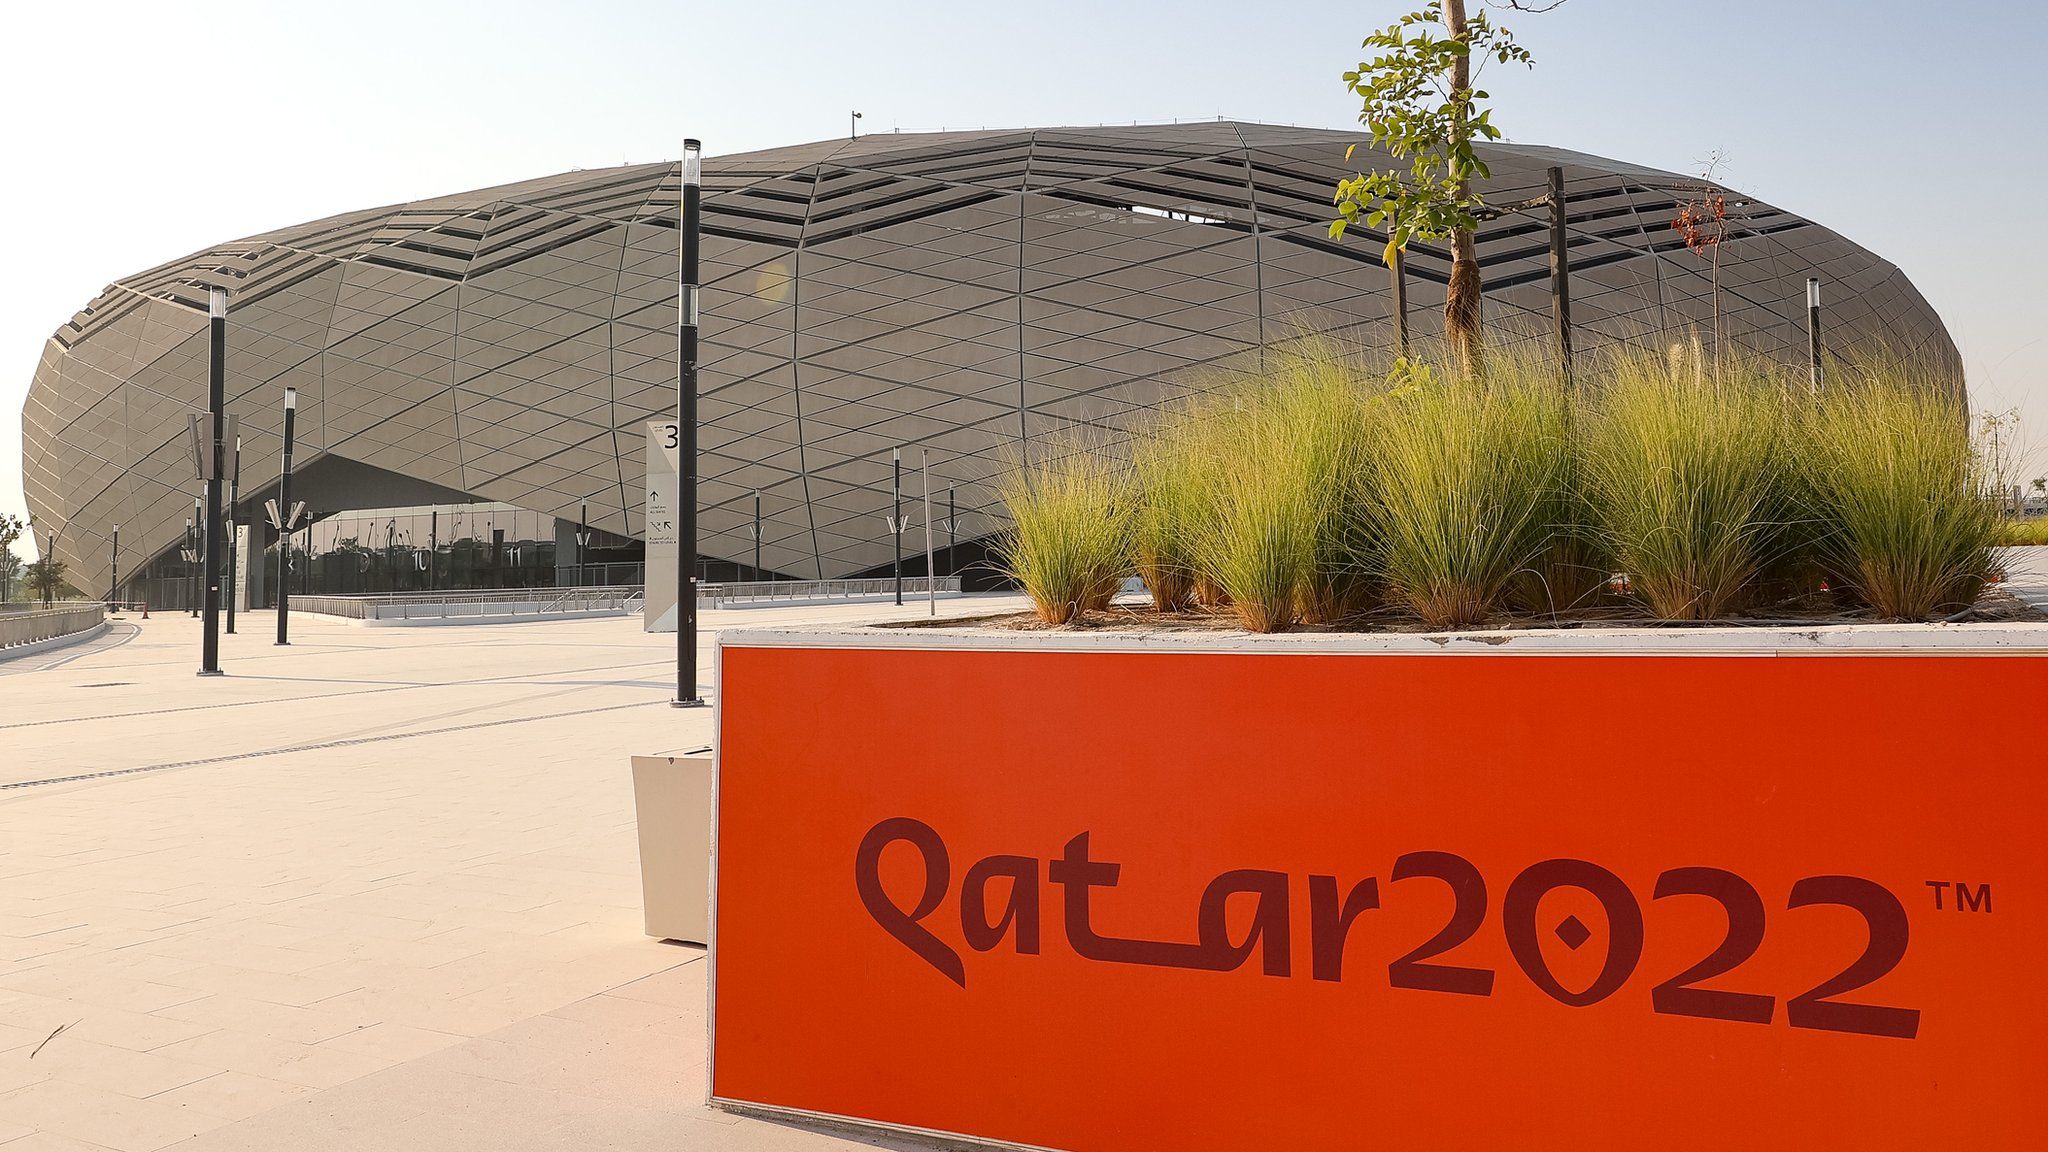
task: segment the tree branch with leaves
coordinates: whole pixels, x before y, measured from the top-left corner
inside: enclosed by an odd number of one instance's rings
[[[1490,95],[1473,84],[1486,61],[1533,66],[1533,57],[1482,10],[1468,14],[1465,0],[1435,0],[1367,38],[1361,46],[1375,54],[1344,75],[1347,88],[1363,102],[1358,118],[1371,134],[1371,144],[1407,166],[1360,173],[1339,182],[1334,198],[1339,217],[1329,227],[1334,239],[1355,224],[1382,230],[1387,238],[1383,258],[1390,267],[1413,240],[1450,240],[1452,269],[1445,307],[1445,336],[1461,368],[1469,374],[1479,371],[1482,285],[1476,252],[1476,232],[1483,200],[1472,184],[1491,176],[1474,143],[1502,139],[1483,103]]]

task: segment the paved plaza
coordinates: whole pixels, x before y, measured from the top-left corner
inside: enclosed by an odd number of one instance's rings
[[[197,678],[198,623],[182,614],[123,618],[94,641],[0,661],[0,1152],[531,1149],[820,1149],[896,1145],[707,1109],[704,952],[643,937],[629,756],[708,745],[711,711],[673,709],[674,637],[645,635],[634,618],[442,627],[365,627],[326,617],[297,616],[290,649],[274,648],[270,614],[249,615],[222,649],[226,678]],[[703,672],[717,628],[923,616],[925,607],[867,603],[707,612]],[[2048,548],[2014,553],[2009,590],[2048,608]],[[1016,598],[942,599],[942,615],[1021,608]]]
[[[273,647],[273,616],[260,612],[223,641],[224,679],[197,678],[198,623],[181,614],[121,619],[95,641],[0,662],[0,1152],[281,1149],[834,1148],[876,1143],[706,1109],[704,951],[643,937],[629,756],[708,745],[711,712],[673,709],[674,637],[643,635],[636,618],[444,627],[368,628],[325,617],[295,616],[291,648]],[[706,627],[892,617],[926,609],[865,604],[707,612]],[[939,601],[941,614],[966,614],[1017,603],[980,597]]]

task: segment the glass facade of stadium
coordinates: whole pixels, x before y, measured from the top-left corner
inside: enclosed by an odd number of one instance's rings
[[[1010,461],[1074,434],[1113,441],[1192,385],[1258,366],[1265,349],[1304,330],[1328,332],[1371,353],[1392,344],[1390,281],[1369,228],[1329,240],[1330,189],[1372,157],[1345,158],[1358,132],[1225,123],[884,135],[706,159],[698,561],[705,578],[829,579],[886,573],[895,555],[892,453],[902,450],[906,513],[921,519],[921,463],[930,461],[939,573],[969,569],[1004,522],[991,480]],[[196,483],[185,423],[206,404],[206,287],[229,288],[228,410],[242,421],[242,517],[277,494],[283,390],[299,396],[293,493],[317,518],[291,569],[295,589],[339,593],[633,582],[644,536],[646,423],[675,412],[678,168],[668,163],[584,171],[344,215],[226,243],[114,282],[48,340],[23,410],[24,492],[80,588],[106,595],[118,565],[124,598],[179,602]],[[1807,277],[1824,281],[1828,341],[1912,355],[1960,378],[1959,358],[1940,321],[1899,269],[1823,226],[1732,191],[1717,269],[1687,248],[1670,222],[1699,180],[1545,146],[1487,146],[1489,201],[1503,209],[1478,235],[1491,331],[1547,334],[1551,318],[1548,209],[1532,207],[1554,165],[1564,173],[1574,344],[1667,346],[1718,330],[1729,351],[1805,362]],[[1418,243],[1407,257],[1410,326],[1420,341],[1437,333],[1450,254]],[[247,557],[242,587],[259,604],[276,571]],[[922,571],[922,532],[903,540],[911,573]],[[276,541],[261,529],[249,551],[274,558]]]

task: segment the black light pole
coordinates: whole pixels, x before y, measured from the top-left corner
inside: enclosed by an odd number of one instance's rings
[[[210,444],[201,446],[209,455],[210,467],[205,486],[204,596],[202,636],[202,663],[199,676],[221,676],[219,658],[221,615],[221,579],[223,519],[223,480],[226,474],[224,373],[226,346],[227,290],[213,285],[208,290],[210,329],[209,399]]]
[[[894,601],[897,606],[903,605],[902,536],[903,532],[902,513],[901,463],[900,448],[892,450],[893,464],[893,493],[894,513],[889,521],[894,547]]]
[[[579,519],[575,533],[577,548],[577,566],[576,585],[581,586],[587,585],[587,550],[591,535],[587,522],[587,500],[579,506]]]
[[[1567,207],[1563,168],[1555,166],[1548,169],[1550,225],[1550,252],[1554,323],[1561,375],[1565,387],[1571,387],[1573,379],[1573,356],[1570,331],[1570,310],[1568,257]]]
[[[277,614],[276,645],[288,645],[289,583],[289,554],[291,547],[291,487],[296,405],[296,389],[288,387],[284,390],[283,409],[282,461],[278,505],[278,545]]]
[[[1823,375],[1820,328],[1821,319],[1820,282],[1819,278],[1809,277],[1806,283],[1809,333],[1810,391],[1817,394],[1823,382]]]
[[[236,634],[236,603],[240,589],[238,561],[238,535],[240,523],[239,506],[239,466],[241,450],[241,441],[238,435],[235,442],[232,467],[229,473],[227,559],[228,594],[226,600],[226,634]]]
[[[858,131],[858,123],[863,117],[862,113],[858,111],[852,111],[850,115],[850,140],[857,139]]]
[[[957,513],[954,488],[948,488],[947,546],[948,568],[949,576],[957,571],[956,543],[957,539]]]
[[[753,533],[754,541],[753,578],[757,581],[762,579],[761,572],[762,525],[761,520],[762,507],[760,490],[756,488],[753,495]]]
[[[696,662],[697,630],[697,397],[699,297],[699,250],[701,219],[701,141],[686,138],[680,169],[681,178],[679,287],[678,534],[677,576],[678,652],[677,707],[701,706],[704,702],[698,693]]]
[[[54,559],[56,552],[55,543],[59,531],[53,531],[47,539],[47,545],[41,550],[40,555],[45,560]],[[51,600],[57,590],[47,584],[44,587],[45,606],[47,607],[51,604]]]
[[[191,532],[191,554],[188,558],[188,574],[186,584],[188,598],[188,613],[193,618],[199,618],[202,597],[200,593],[201,569],[205,547],[203,501],[195,496],[193,516],[188,519],[188,528]]]
[[[109,599],[114,604],[113,611],[118,614],[121,600],[119,593],[119,524],[112,526],[112,552]]]

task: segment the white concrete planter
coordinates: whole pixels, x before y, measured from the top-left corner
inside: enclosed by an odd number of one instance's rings
[[[713,787],[713,762],[710,753],[632,757],[646,935],[693,943],[707,942]]]

